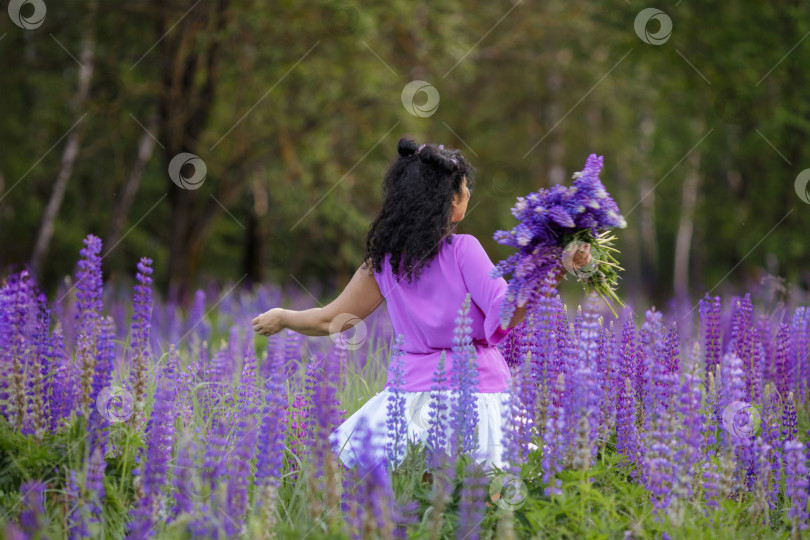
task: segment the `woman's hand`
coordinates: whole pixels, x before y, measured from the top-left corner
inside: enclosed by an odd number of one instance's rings
[[[563,278],[566,271],[570,273],[577,273],[577,271],[590,263],[592,259],[591,252],[591,243],[576,243],[572,242],[563,254],[563,267],[558,274],[557,279],[558,284]]]
[[[583,243],[575,253],[573,259],[573,265],[576,270],[585,266],[590,263],[592,259],[591,252],[591,243]]]
[[[284,309],[280,308],[274,308],[256,317],[252,320],[253,330],[261,335],[266,336],[274,335],[285,328],[283,317]]]

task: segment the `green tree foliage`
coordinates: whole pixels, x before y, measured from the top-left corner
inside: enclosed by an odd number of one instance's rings
[[[117,242],[104,260],[114,279],[126,263],[145,253],[156,260],[158,283],[187,291],[204,277],[314,281],[331,284],[345,283],[361,260],[364,234],[380,203],[380,182],[400,135],[460,147],[479,169],[479,182],[461,230],[479,236],[494,260],[509,253],[490,240],[494,230],[512,225],[509,209],[517,196],[570,178],[590,152],[606,155],[603,181],[627,214],[629,226],[618,241],[628,269],[619,293],[664,299],[671,294],[679,223],[692,223],[688,267],[692,294],[733,284],[751,286],[764,268],[808,289],[806,232],[810,226],[810,207],[795,195],[794,178],[810,165],[810,109],[804,67],[810,59],[810,4],[793,2],[749,3],[670,2],[657,6],[673,24],[669,37],[658,45],[642,42],[633,24],[644,5],[600,1],[494,2],[471,5],[453,0],[430,2],[262,2],[255,0],[99,2],[47,2],[47,16],[41,27],[25,31],[0,15],[1,84],[0,118],[0,264],[27,263],[57,174],[66,133],[80,116],[81,143],[41,280],[51,288],[71,269],[73,248],[88,231],[103,235],[114,222],[148,122],[156,114],[155,144]],[[183,191],[172,183],[166,168],[178,151],[192,152],[205,162],[208,177],[199,189]],[[402,107],[401,90],[412,80],[427,80],[441,95],[435,114],[419,118]],[[88,104],[76,110],[77,54],[88,31],[94,32],[94,67]],[[685,181],[692,167],[699,176],[694,215],[681,217]],[[655,35],[659,23],[651,19],[644,28]]]

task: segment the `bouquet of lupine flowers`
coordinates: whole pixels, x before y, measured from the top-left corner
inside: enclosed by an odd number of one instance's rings
[[[595,291],[602,297],[613,314],[612,300],[624,305],[615,293],[620,267],[614,255],[619,253],[612,244],[611,228],[626,228],[626,222],[616,204],[599,179],[604,157],[591,154],[587,159],[583,170],[573,174],[573,185],[569,187],[558,185],[518,198],[511,212],[520,222],[510,231],[498,230],[493,239],[500,244],[515,247],[518,251],[496,265],[492,273],[493,278],[513,274],[508,284],[506,300],[501,307],[501,326],[505,329],[513,315],[516,307],[536,301],[542,280],[551,273],[555,274],[564,268],[583,282],[586,292]],[[588,243],[591,247],[591,260],[586,266],[578,267],[573,266],[573,257]]]

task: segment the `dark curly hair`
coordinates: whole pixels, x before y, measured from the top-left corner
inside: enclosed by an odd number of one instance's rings
[[[393,273],[398,281],[403,274],[411,281],[419,276],[423,267],[427,266],[438,253],[441,242],[451,243],[451,236],[457,224],[452,222],[452,201],[454,193],[463,198],[463,178],[467,178],[467,187],[472,193],[475,183],[475,170],[458,150],[432,145],[418,145],[412,138],[401,138],[398,143],[398,157],[391,164],[384,178],[382,189],[384,201],[379,215],[370,226],[366,242],[365,262],[380,273],[386,254],[391,254],[390,262]]]

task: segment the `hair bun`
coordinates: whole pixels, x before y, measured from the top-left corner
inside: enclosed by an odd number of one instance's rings
[[[406,137],[402,137],[398,142],[397,150],[399,155],[404,157],[412,155],[416,153],[419,147],[415,140]]]
[[[447,173],[453,172],[457,168],[457,164],[452,160],[444,156],[433,146],[425,146],[419,153],[420,159],[425,163],[436,167]]]

